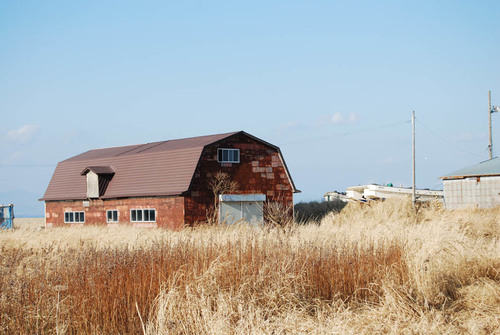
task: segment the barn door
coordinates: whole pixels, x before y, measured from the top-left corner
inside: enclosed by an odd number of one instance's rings
[[[242,207],[242,219],[249,223],[253,225],[257,225],[263,223],[263,202],[243,202],[241,203]]]
[[[219,223],[233,224],[241,220],[242,219],[241,210],[241,202],[233,201],[224,201],[220,203],[220,208]]]
[[[232,224],[242,222],[246,222],[254,225],[263,224],[263,207],[265,199],[265,195],[261,194],[254,194],[252,195],[220,195],[220,202],[219,223]]]

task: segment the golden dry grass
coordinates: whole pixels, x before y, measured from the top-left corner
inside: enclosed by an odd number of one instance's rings
[[[421,209],[415,215],[409,202],[387,201],[370,205],[350,204],[341,213],[326,216],[320,225],[314,224],[281,228],[237,227],[199,227],[178,232],[128,227],[95,227],[40,229],[38,224],[15,222],[16,230],[0,232],[0,333],[67,333],[120,334],[133,333],[162,334],[243,334],[274,333],[279,334],[326,333],[357,334],[500,334],[500,209],[446,211],[434,204]]]

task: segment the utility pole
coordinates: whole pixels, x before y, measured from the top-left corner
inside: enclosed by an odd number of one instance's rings
[[[492,159],[493,157],[492,142],[492,125],[491,116],[492,112],[491,101],[491,90],[489,90],[488,93],[488,99],[489,103],[488,108],[489,128],[489,147],[488,145],[489,151],[489,159]]]
[[[415,160],[415,111],[413,111],[412,118],[412,150],[413,154],[412,165],[413,165],[412,172],[412,181],[413,179],[412,186],[412,200],[414,210],[416,207],[416,181]]]

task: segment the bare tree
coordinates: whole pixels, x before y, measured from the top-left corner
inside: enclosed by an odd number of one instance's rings
[[[264,210],[265,225],[269,227],[279,227],[287,229],[291,229],[293,226],[293,204],[287,202],[282,199],[278,200],[265,202],[263,210]]]
[[[207,213],[207,218],[210,223],[216,223],[218,219],[219,207],[220,207],[219,196],[225,194],[229,193],[233,193],[237,191],[239,186],[237,182],[232,180],[229,174],[221,171],[217,171],[208,181],[208,188],[213,192],[214,198],[214,202],[213,207]]]

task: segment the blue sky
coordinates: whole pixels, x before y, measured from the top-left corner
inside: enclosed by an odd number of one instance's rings
[[[275,144],[281,148],[297,187],[302,190],[295,201],[320,200],[325,192],[369,182],[411,186],[411,112],[415,109],[417,120],[417,187],[442,188],[439,176],[488,159],[488,90],[492,91],[492,104],[500,106],[500,22],[500,3],[496,1],[314,1],[254,1],[250,2],[194,1],[131,2],[125,1],[1,1],[0,14],[0,203],[14,202],[17,216],[43,216],[43,204],[35,201],[42,196],[57,162],[91,149],[242,130]],[[493,114],[494,154],[500,153],[500,115]]]

